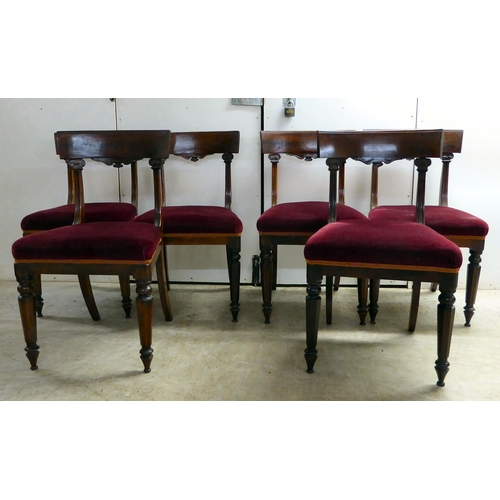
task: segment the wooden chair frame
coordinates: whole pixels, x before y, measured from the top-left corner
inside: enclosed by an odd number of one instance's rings
[[[224,207],[232,211],[232,163],[235,154],[239,153],[240,131],[209,131],[207,132],[176,132],[171,134],[170,141],[170,155],[179,157],[192,162],[197,162],[205,157],[221,153],[225,168],[224,183]],[[229,277],[230,297],[230,310],[233,322],[236,322],[240,310],[239,297],[241,266],[241,233],[201,233],[197,234],[183,233],[172,234],[163,232],[164,257],[168,283],[167,245],[224,245],[226,249],[226,257]],[[168,198],[167,194],[164,168],[161,172],[161,181],[163,201],[164,206],[167,206]],[[126,298],[127,290],[127,284],[122,282],[122,295]]]
[[[34,277],[46,274],[76,275],[80,276],[99,275],[133,276],[136,281],[138,318],[141,349],[140,356],[144,366],[144,372],[149,372],[153,355],[152,342],[152,330],[153,298],[151,285],[153,270],[156,269],[162,307],[166,320],[171,320],[172,316],[166,283],[166,277],[160,240],[158,246],[150,262],[132,262],[113,260],[99,262],[94,260],[69,262],[47,261],[15,261],[14,266],[16,278],[18,282],[19,304],[26,346],[25,350],[33,371],[38,368],[37,361],[39,353],[35,307],[35,294]],[[85,210],[83,180],[82,174],[86,159],[90,158],[106,164],[135,162],[148,157],[155,181],[155,221],[155,225],[161,229],[162,224],[161,211],[162,202],[161,177],[162,167],[169,154],[168,145],[170,131],[90,131],[88,132],[55,132],[56,151],[71,169],[75,195],[75,213],[74,226],[84,227],[85,223]],[[83,294],[95,304],[91,288]],[[134,231],[134,225],[130,221],[130,232]]]
[[[317,131],[261,131],[261,153],[267,155],[271,165],[271,207],[278,205],[279,164],[283,154],[294,157],[309,163],[318,158],[317,143]],[[313,233],[268,233],[260,232],[259,237],[261,272],[261,283],[263,304],[262,309],[265,319],[265,323],[269,324],[272,311],[272,290],[276,290],[277,286],[278,254],[278,245],[297,245],[304,246]],[[326,277],[326,294],[327,298],[326,323],[331,325],[332,317],[332,291],[339,289],[340,276],[331,277]],[[339,170],[338,193],[338,204],[345,204],[345,176],[344,165]]]
[[[482,260],[481,256],[485,246],[485,238],[461,236],[444,236],[462,248],[468,248],[470,253],[467,274],[464,313],[466,327],[470,327],[472,318],[474,314],[481,270],[480,264]],[[455,154],[462,152],[463,130],[444,130],[444,139],[441,176],[439,195],[439,206],[448,207],[450,166]],[[413,332],[416,328],[421,290],[421,283],[414,281],[412,287],[412,294],[409,324],[409,331]],[[372,164],[371,198],[370,211],[378,206],[378,183],[379,169],[383,164]],[[431,290],[436,291],[437,283],[431,283]],[[374,316],[372,322],[376,320]]]
[[[321,296],[321,283],[324,276],[344,276],[353,277],[365,282],[383,279],[400,280],[408,280],[418,282],[434,282],[439,284],[440,291],[437,320],[438,346],[438,358],[434,365],[438,376],[437,385],[444,386],[444,380],[449,370],[448,360],[453,328],[455,293],[458,280],[458,272],[440,272],[433,270],[390,269],[390,267],[368,268],[364,266],[354,266],[329,265],[307,262],[306,332],[306,342],[305,357],[308,373],[313,373],[318,354],[317,345]],[[326,158],[326,162],[332,174],[333,194],[330,205],[332,224],[335,224],[337,201],[335,197],[338,172],[348,158],[360,160],[365,163],[388,162],[398,159],[415,158],[418,174],[417,207],[417,222],[424,223],[425,182],[427,169],[431,163],[430,157],[442,157],[442,140],[440,149],[435,144],[435,134],[430,133],[427,144],[421,131],[402,131],[398,134],[392,133],[388,136],[377,132],[362,132],[341,136],[334,133],[318,132],[318,145],[319,157]],[[371,141],[379,147],[376,157],[367,158],[363,146],[363,138],[369,133]],[[378,289],[374,288],[371,294],[372,307],[377,308]],[[421,134],[417,145],[413,141],[407,142],[412,134]],[[388,143],[391,147],[385,148]],[[366,298],[360,297],[366,302]]]
[[[92,296],[90,279],[88,275],[78,275],[81,291],[92,319],[95,321],[100,321],[100,315]],[[138,206],[138,178],[137,161],[133,160],[128,163],[123,161],[112,163],[112,166],[117,169],[121,169],[126,164],[130,165],[131,193],[131,198],[130,202],[137,210]],[[74,169],[69,165],[67,165],[67,205],[75,205],[77,198],[77,185],[79,180],[75,173]],[[44,302],[42,292],[42,284],[40,275],[34,274],[34,281],[35,305],[37,317],[43,317],[43,310]],[[38,231],[29,231],[23,231],[23,237]],[[124,306],[125,310],[130,314],[130,307]]]

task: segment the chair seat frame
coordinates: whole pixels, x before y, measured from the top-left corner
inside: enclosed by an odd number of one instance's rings
[[[378,309],[378,298],[379,286],[370,286],[370,305],[367,306],[368,281],[376,285],[382,279],[437,283],[441,292],[438,299],[437,316],[437,358],[435,368],[438,378],[437,385],[443,388],[445,378],[449,370],[449,357],[455,311],[455,294],[458,282],[458,270],[439,271],[422,268],[421,270],[384,268],[384,266],[369,268],[354,263],[349,266],[319,263],[307,261],[306,334],[306,348],[304,354],[308,373],[314,373],[314,368],[318,355],[317,347],[321,298],[321,284],[324,276],[344,276],[358,279],[358,296],[360,300],[358,312],[363,325],[363,317],[370,308],[370,313],[376,313]],[[394,137],[388,140],[386,134],[391,132],[381,132],[377,138],[376,132],[360,132],[358,136],[362,140],[353,140],[351,146],[348,139],[341,136],[335,139],[333,133],[318,133],[318,151],[320,157],[325,158],[332,175],[331,180],[330,217],[331,223],[335,224],[336,218],[338,172],[349,158],[367,163],[386,163],[401,159],[415,158],[418,175],[416,211],[416,222],[423,224],[425,217],[425,196],[426,174],[432,160],[426,156],[442,157],[443,130],[441,133],[441,150],[433,144],[440,131],[429,131],[428,137],[421,135],[419,142],[411,140],[411,135],[420,131],[401,131],[399,141]],[[355,152],[363,150],[363,134],[369,134],[369,139],[366,143],[380,153],[380,157],[365,157]],[[424,150],[433,151],[432,155],[425,153],[425,157],[419,153]],[[386,141],[391,146],[383,154]],[[398,155],[400,147],[406,154]]]

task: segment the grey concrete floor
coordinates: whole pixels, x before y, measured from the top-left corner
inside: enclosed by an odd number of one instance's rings
[[[500,291],[480,290],[471,329],[463,326],[463,289],[457,292],[455,324],[449,361],[451,365],[444,389],[437,387],[434,366],[436,355],[436,316],[437,294],[423,289],[416,333],[406,333],[411,293],[406,289],[381,289],[378,324],[360,327],[356,311],[357,297],[355,288],[342,288],[334,294],[334,321],[329,327],[325,324],[323,299],[318,344],[319,355],[314,374],[307,374],[303,353],[305,346],[305,288],[279,288],[273,295],[273,312],[270,325],[265,325],[261,309],[261,289],[247,286],[241,288],[241,310],[237,324],[231,321],[228,286],[173,285],[170,294],[174,317],[171,323],[164,322],[156,292],[153,338],[154,356],[151,373],[144,375],[138,353],[140,349],[135,308],[132,319],[126,319],[121,309],[119,289],[115,283],[94,283],[94,292],[102,319],[98,323],[91,320],[75,282],[44,282],[44,317],[38,320],[39,370],[31,371],[24,353],[24,342],[17,303],[17,284],[13,281],[0,281],[0,302],[2,309],[0,364],[0,400],[9,401],[400,401],[500,401],[500,354],[499,309]]]

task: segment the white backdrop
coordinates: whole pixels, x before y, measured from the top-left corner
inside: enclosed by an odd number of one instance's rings
[[[254,224],[260,213],[260,107],[232,106],[230,98],[116,99],[37,99],[0,99],[0,166],[2,174],[0,197],[2,206],[0,254],[0,279],[14,279],[10,248],[13,241],[22,235],[19,226],[21,218],[32,211],[64,203],[66,186],[65,165],[55,155],[53,134],[56,130],[169,128],[173,131],[204,130],[241,130],[241,147],[233,165],[233,209],[242,218],[244,225],[242,248],[242,283],[251,283],[251,259],[258,251],[258,237]],[[397,98],[391,99],[297,98],[296,117],[285,118],[281,98],[265,98],[264,127],[268,130],[288,129],[315,130],[397,128],[461,128],[465,130],[463,154],[454,159],[450,185],[450,205],[476,213],[491,225],[483,260],[482,288],[500,288],[500,268],[493,257],[499,245],[498,197],[495,191],[500,175],[491,162],[499,131],[500,99],[435,99]],[[186,281],[227,281],[224,252],[216,247],[177,247],[169,251],[171,279]],[[196,187],[190,178],[202,179],[193,195],[179,193],[172,202],[189,203],[209,201],[222,204],[223,191],[219,160],[206,160],[197,164],[172,159],[168,165],[176,179],[185,174],[188,186]],[[286,158],[292,176],[280,179],[280,200],[295,199],[295,193],[303,193],[304,199],[327,199],[327,171],[323,160],[317,160],[304,172],[298,160]],[[410,164],[385,165],[381,171],[380,199],[384,203],[409,203],[411,199],[413,169]],[[369,166],[353,163],[348,165],[346,185],[347,203],[367,214],[369,206]],[[118,183],[114,169],[97,173],[90,163],[85,171],[86,195],[89,200],[118,198]],[[302,249],[281,247],[279,277],[280,283],[303,283],[305,278]],[[149,168],[146,162],[140,177],[140,211],[152,207],[152,189]],[[428,185],[428,202],[436,203],[440,169],[431,167]],[[270,188],[269,167],[266,159],[264,181],[264,207],[269,207]],[[124,175],[121,181],[123,199],[129,196],[128,176]],[[212,168],[204,174],[203,163]],[[462,272],[461,287],[465,283]]]

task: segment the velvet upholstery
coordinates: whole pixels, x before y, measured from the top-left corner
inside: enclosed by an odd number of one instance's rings
[[[12,247],[13,258],[17,261],[126,261],[150,262],[158,246],[162,236],[159,228],[150,224],[134,224],[134,232],[130,231],[132,223],[126,222],[94,222],[71,226],[30,234],[16,241]]]
[[[324,226],[328,223],[329,207],[328,202],[308,201],[300,202],[282,203],[274,206],[265,211],[257,221],[257,228],[260,234],[269,233],[301,233],[312,234]],[[341,221],[351,219],[366,219],[365,215],[351,207],[341,204],[337,205],[337,220]]]
[[[212,206],[167,206],[162,208],[163,230],[163,234],[227,234],[240,235],[243,229],[243,225],[240,219],[230,210],[224,207]],[[136,222],[153,224],[154,220],[154,211],[149,211],[135,218]]]
[[[75,208],[75,204],[68,204],[32,213],[23,218],[21,222],[21,229],[26,232],[29,231],[43,231],[73,224]],[[131,221],[136,217],[137,213],[135,206],[129,203],[109,202],[101,202],[97,203],[85,203],[85,222],[96,222],[117,221],[122,222]]]
[[[457,271],[462,263],[462,253],[458,246],[428,227],[412,222],[361,220],[360,221],[336,222],[328,225],[321,229],[308,240],[303,253],[308,263],[321,263],[325,265],[341,265],[359,267],[368,267],[398,269],[429,269]]]
[[[444,236],[471,236],[484,238],[488,234],[489,228],[488,224],[483,220],[475,216],[463,211],[449,207],[426,205],[425,210],[425,224]],[[370,212],[369,217],[372,220],[386,220],[415,221],[416,207],[409,205],[404,205],[396,206],[380,206],[375,208]]]

